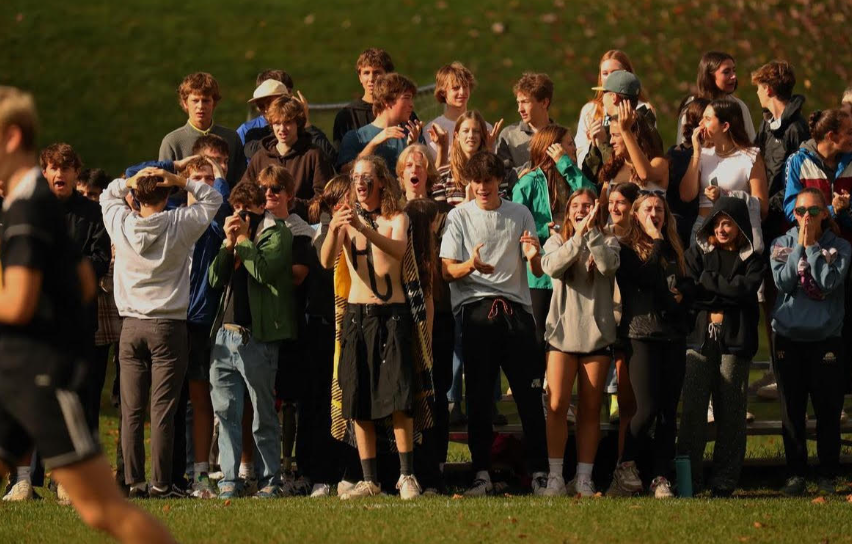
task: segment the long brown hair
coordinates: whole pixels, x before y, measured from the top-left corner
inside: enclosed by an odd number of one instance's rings
[[[665,241],[671,246],[675,253],[678,268],[681,275],[685,275],[686,271],[683,248],[680,241],[676,226],[676,221],[664,197],[655,193],[644,192],[634,201],[631,213],[631,226],[630,233],[624,238],[624,243],[635,251],[642,261],[647,261],[652,251],[654,241],[645,231],[638,218],[638,211],[643,202],[651,198],[659,199],[663,203],[664,212],[664,228],[662,232]],[[663,258],[664,263],[665,267],[665,258]]]
[[[568,198],[565,207],[565,215],[562,227],[562,238],[566,241],[574,237],[575,229],[570,217],[569,211],[571,203],[577,198],[581,196],[587,196],[591,201],[593,207],[598,201],[597,193],[593,190],[588,188],[580,188],[572,193]],[[591,220],[598,230],[603,231],[605,224],[604,217],[601,213],[602,206],[598,205],[598,209],[595,216]],[[568,267],[564,275],[565,281],[569,281],[573,280],[573,267]],[[588,273],[588,281],[593,280],[594,269]]]
[[[522,172],[519,178],[536,169],[541,169],[546,178],[551,210],[553,214],[559,207],[559,191],[561,187],[563,191],[566,186],[556,168],[556,164],[547,153],[548,148],[555,143],[560,143],[569,132],[568,128],[553,124],[545,127],[535,133],[529,144],[530,158],[530,167]]]
[[[476,110],[468,110],[461,114],[457,120],[454,127],[453,142],[450,154],[450,168],[454,184],[458,190],[464,191],[468,180],[463,180],[462,170],[468,159],[462,150],[458,134],[462,124],[467,120],[475,120],[479,126],[481,133],[481,140],[478,149],[474,150],[474,153],[486,149],[486,141],[488,134],[487,125],[481,114]]]
[[[433,291],[433,279],[436,272],[436,261],[435,238],[431,225],[437,216],[438,211],[437,204],[429,199],[415,199],[406,204],[404,210],[410,221],[414,250],[417,257],[417,264],[420,282],[425,297],[429,297]]]
[[[602,88],[603,82],[600,73],[600,65],[607,60],[614,60],[620,63],[624,70],[635,74],[632,63],[626,53],[620,50],[613,49],[606,52],[601,58],[598,64],[598,69],[597,86]],[[595,105],[595,109],[593,119],[603,119],[604,115],[603,104],[603,97],[604,91],[597,91],[592,101]],[[642,102],[647,102],[647,97],[643,88],[641,88],[638,100]]]
[[[400,200],[399,184],[391,175],[384,159],[374,155],[368,155],[355,160],[353,164],[353,171],[357,164],[363,162],[369,162],[373,167],[373,174],[382,185],[381,194],[380,212],[383,217],[390,218],[402,211],[402,207]],[[355,191],[350,191],[350,204],[354,207],[356,200]]]
[[[351,188],[351,183],[348,175],[339,174],[326,183],[321,195],[316,195],[311,201],[308,207],[308,221],[313,224],[320,223],[322,212],[333,216],[335,206],[340,202],[348,199]]]
[[[754,147],[746,131],[742,110],[738,103],[732,100],[726,99],[714,99],[707,106],[713,108],[715,115],[720,123],[728,123],[729,127],[728,133],[735,146],[739,149],[746,149]]]
[[[728,53],[712,51],[704,54],[700,60],[698,67],[696,81],[697,93],[693,96],[711,100],[727,97],[728,93],[718,87],[715,82],[715,73],[724,62],[729,60],[736,63],[734,57]],[[693,97],[688,95],[681,102],[678,108],[678,115],[681,115]]]
[[[655,158],[663,156],[663,150],[660,145],[661,141],[655,133],[655,130],[650,123],[638,118],[631,128],[631,132],[635,135],[640,148],[648,159],[649,161]],[[611,181],[618,173],[625,164],[629,156],[626,150],[623,154],[616,155],[614,152],[609,160],[601,168],[598,175],[598,180],[602,183]],[[632,169],[631,177],[631,181],[638,182],[638,177],[634,169]]]

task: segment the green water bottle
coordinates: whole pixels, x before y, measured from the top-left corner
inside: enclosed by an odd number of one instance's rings
[[[677,480],[678,495],[683,498],[689,498],[693,497],[693,491],[691,471],[691,461],[689,455],[678,455],[675,459],[676,478]]]

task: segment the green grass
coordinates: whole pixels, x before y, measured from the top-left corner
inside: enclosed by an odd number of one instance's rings
[[[60,140],[72,143],[89,166],[101,166],[114,173],[129,164],[154,157],[164,134],[186,122],[174,92],[185,73],[205,69],[218,77],[224,97],[216,112],[216,122],[235,127],[244,120],[256,73],[272,66],[286,69],[311,102],[346,101],[361,94],[353,64],[360,50],[375,45],[391,51],[398,70],[422,85],[433,82],[437,67],[456,59],[472,68],[479,81],[469,106],[482,110],[488,120],[517,121],[511,86],[523,70],[547,71],[556,83],[552,118],[575,127],[581,106],[591,97],[600,55],[612,47],[627,50],[659,115],[661,132],[667,144],[674,140],[674,110],[693,84],[699,57],[706,50],[725,50],[736,56],[741,79],[739,93],[757,119],[760,110],[747,74],[768,60],[784,57],[794,64],[808,111],[836,104],[849,79],[851,4],[843,0],[826,0],[810,3],[674,0],[571,2],[563,0],[481,0],[465,2],[401,0],[391,6],[379,0],[317,2],[292,0],[283,5],[276,0],[233,0],[229,2],[138,0],[117,2],[46,0],[5,0],[0,13],[0,82],[29,89],[36,94],[42,120],[42,144]],[[417,105],[430,108],[423,117],[439,112],[428,100]],[[331,117],[323,114],[316,124],[329,129]]]

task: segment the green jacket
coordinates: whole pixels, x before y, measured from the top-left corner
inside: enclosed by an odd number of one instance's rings
[[[296,338],[296,330],[292,268],[292,234],[283,221],[266,212],[253,242],[246,240],[237,244],[234,251],[227,250],[224,243],[208,269],[208,281],[213,288],[224,288],[230,281],[235,265],[234,255],[238,256],[249,275],[248,292],[253,337],[260,342],[269,342]],[[221,327],[226,291],[221,298],[214,331]]]
[[[553,221],[549,192],[547,186],[547,179],[540,167],[523,175],[514,186],[512,190],[512,201],[526,206],[532,213],[540,243],[543,247],[550,235],[548,224]],[[589,188],[596,191],[595,185],[587,179],[567,155],[563,155],[556,164],[557,170],[567,184],[569,195],[580,188]],[[553,289],[550,277],[545,274],[537,278],[527,269],[529,287],[535,289]]]

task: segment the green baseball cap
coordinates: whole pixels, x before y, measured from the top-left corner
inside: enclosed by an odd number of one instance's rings
[[[640,93],[641,84],[638,78],[632,73],[625,70],[619,70],[610,73],[603,86],[593,87],[592,90],[607,92],[612,92],[631,97],[638,97]]]

